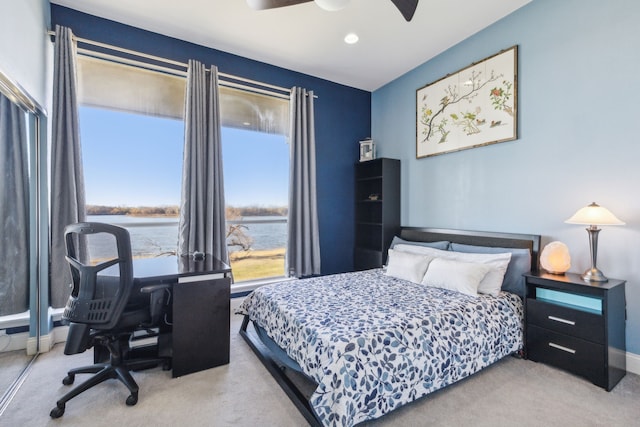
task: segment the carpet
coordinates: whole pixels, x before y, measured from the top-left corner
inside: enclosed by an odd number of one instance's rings
[[[56,345],[53,350],[38,357],[28,377],[0,419],[0,426],[105,426],[121,425],[130,427],[139,426],[305,426],[306,422],[238,333],[242,317],[231,314],[231,364],[173,379],[170,373],[157,368],[133,374],[140,388],[138,404],[132,407],[124,405],[129,392],[117,380],[110,380],[83,393],[69,402],[63,418],[52,420],[48,413],[68,388],[61,383],[68,369],[92,362],[92,351],[65,357],[62,344]],[[640,376],[629,373],[610,393],[581,378],[545,365],[512,357],[507,357],[476,375],[403,407],[386,416],[361,425],[386,427],[439,426],[625,426],[640,425]],[[232,310],[240,304],[241,299],[233,299]],[[76,382],[82,381],[84,376],[77,376]]]

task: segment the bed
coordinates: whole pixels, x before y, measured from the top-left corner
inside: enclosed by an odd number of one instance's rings
[[[520,234],[404,227],[392,243],[386,268],[280,282],[262,287],[247,296],[236,313],[244,316],[240,333],[310,424],[320,426],[350,426],[382,416],[401,406],[467,377],[511,354],[519,354],[523,345],[523,273],[537,269],[540,236]]]

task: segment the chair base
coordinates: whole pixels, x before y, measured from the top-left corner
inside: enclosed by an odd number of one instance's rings
[[[130,371],[137,371],[152,368],[162,364],[164,368],[170,364],[169,360],[162,358],[155,358],[128,360],[118,364],[114,364],[113,357],[110,362],[104,363],[98,363],[93,365],[76,368],[69,371],[67,375],[61,382],[65,385],[70,385],[74,383],[76,374],[95,374],[67,393],[56,402],[56,407],[53,408],[50,413],[51,418],[59,418],[64,414],[67,402],[83,392],[109,379],[117,379],[127,387],[130,393],[125,402],[128,407],[137,404],[139,387],[131,375]]]

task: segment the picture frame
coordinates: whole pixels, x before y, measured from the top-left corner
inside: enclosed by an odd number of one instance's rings
[[[372,139],[367,139],[359,142],[360,146],[360,162],[369,161],[375,159],[375,145]]]
[[[517,44],[416,90],[416,158],[423,158],[517,139]]]

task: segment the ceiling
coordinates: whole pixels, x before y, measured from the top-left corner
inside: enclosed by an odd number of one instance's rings
[[[275,9],[256,11],[248,7],[244,0],[50,0],[57,4],[147,30],[155,32],[364,90],[372,92],[526,4],[532,0],[420,0],[412,21],[407,23],[390,0],[351,0],[348,6],[340,11],[330,12],[321,9],[313,2]],[[342,38],[352,31],[359,35],[359,43],[347,45]],[[505,47],[515,44],[513,40],[505,40]]]

